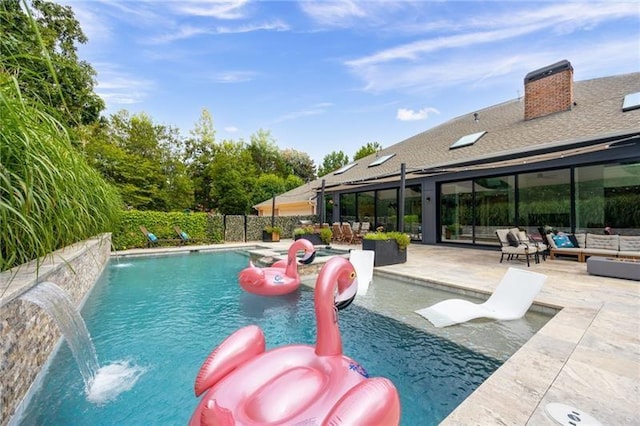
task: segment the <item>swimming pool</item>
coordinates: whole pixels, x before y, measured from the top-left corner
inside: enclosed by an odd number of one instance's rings
[[[315,343],[315,323],[312,292],[306,288],[285,297],[267,298],[244,293],[236,282],[237,273],[246,266],[247,253],[214,252],[131,259],[129,268],[113,263],[107,268],[87,300],[82,313],[93,340],[101,364],[124,362],[139,368],[142,373],[134,387],[121,393],[112,401],[97,404],[87,401],[81,376],[67,346],[63,345],[51,361],[48,372],[26,408],[20,424],[43,424],[52,425],[89,424],[93,425],[186,424],[198,400],[193,395],[193,383],[199,367],[211,350],[233,331],[247,324],[259,324],[264,330],[268,348],[291,343]],[[383,376],[392,380],[400,392],[403,425],[437,424],[501,365],[501,361],[479,354],[446,340],[354,304],[340,313],[339,321],[343,339],[344,353],[362,364],[372,376]]]

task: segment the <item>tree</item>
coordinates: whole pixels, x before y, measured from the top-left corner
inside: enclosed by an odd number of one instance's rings
[[[318,172],[319,177],[329,174],[329,173],[342,167],[349,163],[349,159],[344,152],[340,151],[333,151],[324,157],[322,166],[319,167]]]
[[[16,77],[23,96],[35,99],[51,108],[63,123],[71,127],[96,121],[104,107],[104,102],[94,91],[96,71],[86,62],[78,59],[76,45],[86,43],[87,39],[74,15],[71,7],[41,0],[33,0],[29,9],[22,9],[20,0],[1,0],[0,5],[0,71]]]
[[[185,141],[185,146],[184,161],[186,165],[188,174],[193,183],[194,196],[196,208],[207,210],[212,209],[212,204],[210,195],[211,191],[211,182],[212,178],[209,169],[217,150],[215,142],[215,133],[213,119],[211,115],[207,109],[202,109],[200,119],[195,125],[194,129],[190,131],[191,137]]]
[[[315,167],[314,161],[310,157],[308,154],[292,149],[287,149],[282,151],[282,157],[286,166],[290,173],[301,178],[302,179],[302,183],[311,181],[316,178]]]
[[[273,196],[281,194],[287,191],[285,180],[281,177],[274,174],[261,174],[256,181],[252,201],[252,205],[257,204],[273,197]]]
[[[253,198],[252,194],[255,182],[255,168],[251,159],[251,154],[245,147],[245,142],[223,141],[209,169],[210,177],[212,181],[210,194],[213,206],[220,214],[247,214],[251,212]]]
[[[285,164],[279,149],[269,131],[261,129],[256,133],[251,135],[250,142],[247,149],[251,156],[252,161],[258,171],[262,173],[270,173],[275,174],[283,178],[286,176],[287,172],[285,168]]]
[[[380,143],[376,142],[370,142],[363,146],[355,153],[354,157],[354,161],[375,153],[381,150],[382,149],[382,145]]]

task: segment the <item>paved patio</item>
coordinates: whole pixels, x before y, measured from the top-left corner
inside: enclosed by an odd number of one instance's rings
[[[637,408],[640,404],[640,282],[589,275],[586,271],[586,264],[569,259],[557,259],[530,265],[530,270],[547,274],[548,280],[534,303],[560,310],[552,319],[452,413],[443,421],[444,425],[484,425],[493,424],[516,425],[557,425],[545,412],[545,406],[550,403],[562,403],[592,416],[603,424],[618,425],[640,424]],[[517,261],[499,263],[499,251],[411,244],[406,263],[376,268],[382,271],[490,294],[510,266],[526,269],[526,264]],[[284,240],[279,243],[265,243],[276,249],[286,249],[292,241]],[[359,245],[333,247],[340,248],[360,248]],[[433,327],[426,320],[425,328]],[[224,247],[244,245],[232,244]]]

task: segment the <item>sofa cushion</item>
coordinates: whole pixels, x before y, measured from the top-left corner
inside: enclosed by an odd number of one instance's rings
[[[507,241],[508,241],[510,246],[517,247],[520,245],[518,240],[516,236],[511,232],[506,233]]]
[[[640,236],[619,236],[619,250],[621,251],[640,252]]]
[[[601,249],[618,251],[619,247],[619,235],[604,235],[588,233],[586,240],[586,249]]]
[[[574,248],[579,248],[581,247],[575,235],[571,234],[567,236],[568,237],[572,244]]]
[[[586,247],[586,233],[582,232],[583,233],[578,233],[574,234],[579,246],[583,248]]]
[[[572,248],[574,247],[569,238],[568,235],[564,234],[557,234],[552,237],[556,247],[559,248]]]

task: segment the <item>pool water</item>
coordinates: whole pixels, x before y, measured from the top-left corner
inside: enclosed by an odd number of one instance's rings
[[[220,342],[239,327],[255,323],[263,328],[268,348],[294,343],[315,344],[315,320],[312,291],[306,287],[288,296],[267,298],[244,293],[237,283],[237,273],[247,265],[247,254],[229,251],[128,259],[126,268],[113,263],[106,269],[88,298],[82,313],[94,343],[100,364],[123,362],[138,368],[142,373],[133,387],[121,393],[112,401],[97,404],[88,401],[82,378],[68,347],[64,343],[53,358],[39,389],[35,391],[18,425],[186,425],[198,402],[193,393],[194,380],[203,361]],[[437,425],[502,363],[496,359],[475,353],[449,341],[353,304],[338,314],[344,353],[362,364],[371,376],[383,376],[392,380],[400,392],[402,425]]]

